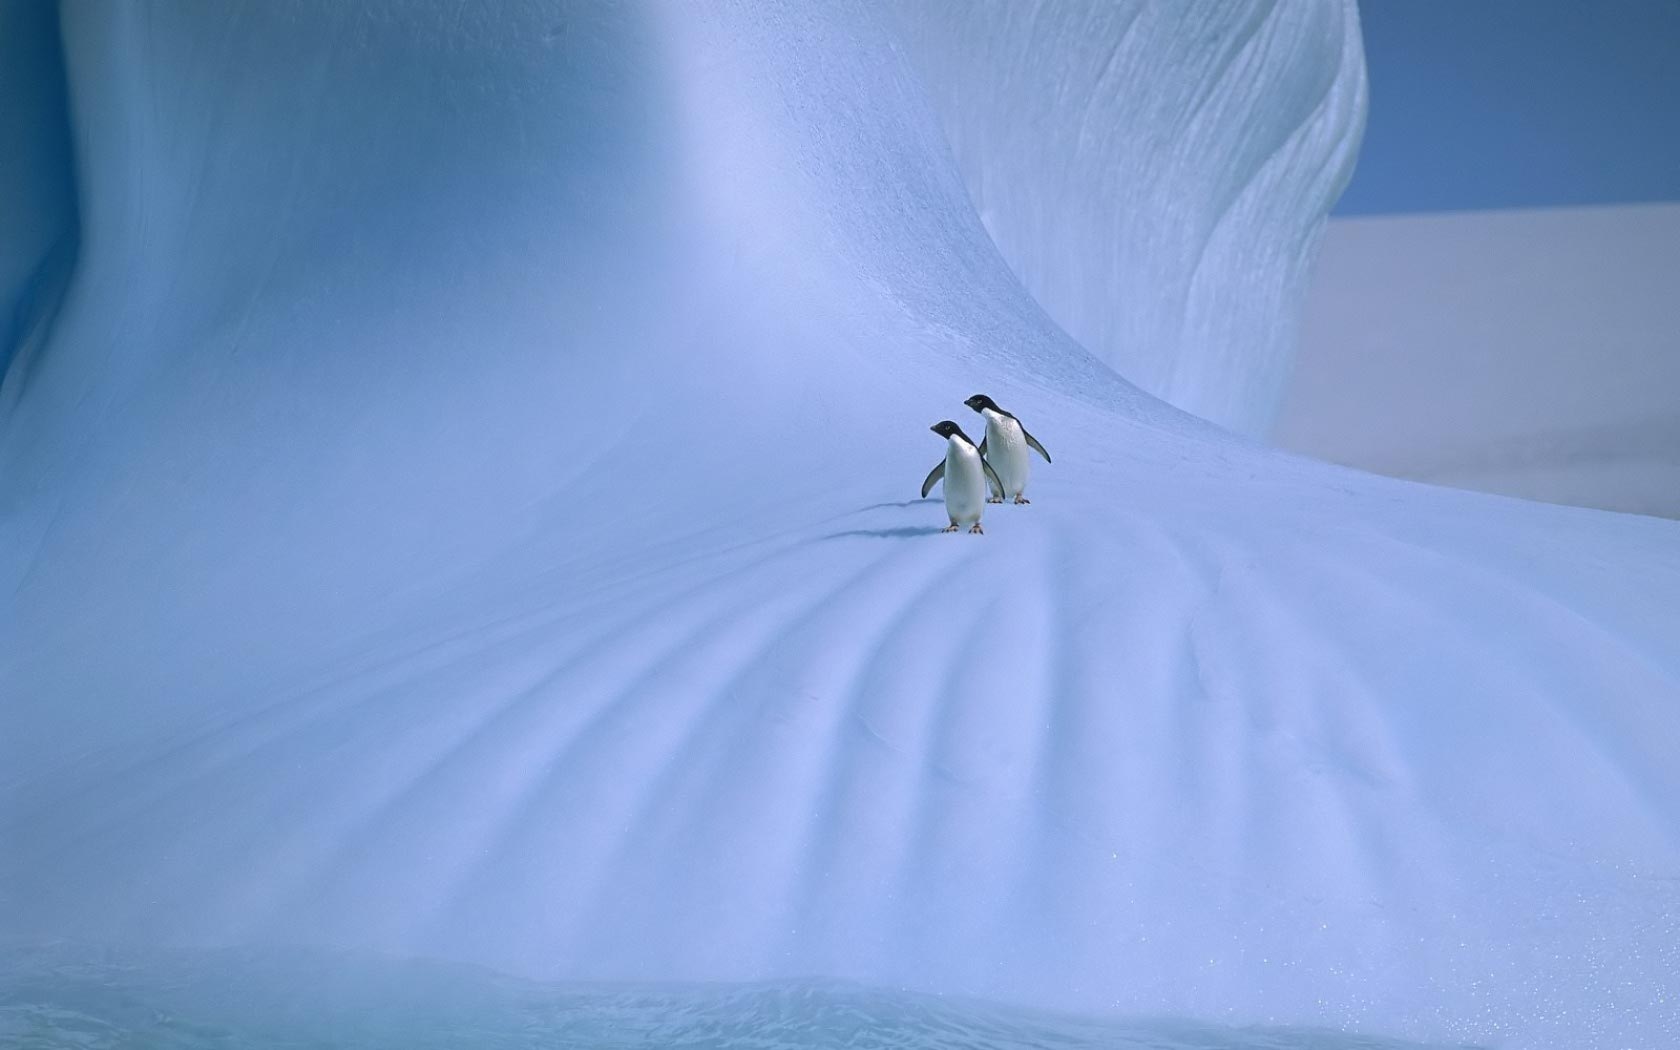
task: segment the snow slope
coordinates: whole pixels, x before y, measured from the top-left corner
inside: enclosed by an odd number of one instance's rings
[[[63,15],[83,234],[74,284],[0,436],[0,695],[4,695],[1,925],[15,937],[190,945],[305,943],[428,955],[565,980],[761,980],[813,974],[1060,1009],[1339,1027],[1393,1036],[1543,1046],[1666,1046],[1680,1033],[1672,977],[1680,968],[1680,526],[1419,487],[1298,459],[1242,441],[1146,396],[1063,333],[1016,280],[981,226],[920,77],[873,9],[848,4],[476,5],[297,2],[256,7],[70,6]],[[927,427],[979,389],[1020,415],[1057,459],[1036,468],[1033,506],[993,508],[985,538],[937,535],[939,503],[910,498],[940,449]],[[1160,295],[1183,294],[1183,271],[1162,263]]]
[[[1680,305],[1680,203],[1333,220],[1304,314],[1301,353],[1272,439],[1287,449],[1394,476],[1555,502],[1680,518]]]

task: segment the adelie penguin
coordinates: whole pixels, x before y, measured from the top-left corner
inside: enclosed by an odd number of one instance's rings
[[[983,417],[986,424],[986,432],[978,449],[1001,483],[991,487],[992,497],[990,502],[1001,503],[1006,496],[1011,496],[1016,504],[1026,504],[1030,502],[1025,496],[1030,464],[1029,449],[1036,451],[1049,463],[1051,458],[1044,448],[1021,424],[1015,416],[1001,408],[987,395],[975,394],[963,402]]]
[[[986,501],[985,495],[988,486],[1001,487],[1001,482],[991,466],[986,463],[979,450],[955,422],[944,420],[930,427],[933,432],[948,440],[945,458],[931,470],[920,489],[924,499],[935,483],[944,478],[943,493],[950,525],[944,532],[955,532],[964,524],[970,524],[970,533],[983,534],[980,522]]]

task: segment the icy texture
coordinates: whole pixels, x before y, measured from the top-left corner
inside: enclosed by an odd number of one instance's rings
[[[0,690],[4,706],[0,927],[22,938],[213,944],[300,942],[426,954],[560,979],[761,980],[816,975],[1072,1010],[1351,1028],[1414,1039],[1660,1047],[1680,1037],[1672,977],[1680,963],[1680,526],[1422,488],[1304,461],[1242,442],[1139,392],[1056,328],[1002,262],[976,216],[921,82],[872,10],[845,4],[482,5],[316,1],[253,6],[71,5],[64,17],[84,234],[76,281],[0,437]],[[938,536],[939,502],[910,499],[940,448],[926,428],[980,389],[1017,413],[1057,459],[1035,468],[1033,506],[993,508],[986,537]],[[1205,84],[1216,93],[1271,90],[1259,76]]]
[[[790,981],[723,987],[712,985],[555,985],[510,979],[467,966],[301,951],[134,952],[62,947],[0,955],[0,1041],[41,1050],[55,1048],[181,1050],[295,1047],[413,1050],[432,1048],[704,1050],[1245,1050],[1427,1050],[1419,1044],[1317,1031],[1274,1028],[1237,1029],[1182,1021],[1097,1021],[830,981]]]
[[[1295,349],[1297,317],[1325,216],[1351,174],[1366,115],[1365,71],[1354,0],[1149,3],[1143,0],[1075,4],[1054,0],[984,0],[972,3],[884,4],[904,23],[909,54],[923,73],[980,217],[1015,274],[1061,326],[1130,381],[1179,407],[1246,434],[1264,435],[1278,409]]]

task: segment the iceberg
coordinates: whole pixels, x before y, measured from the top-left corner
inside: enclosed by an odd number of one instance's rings
[[[74,170],[74,271],[59,297],[38,297],[33,349],[11,354],[0,434],[1,929],[11,940],[185,950],[297,945],[438,959],[550,982],[780,982],[811,977],[1078,1013],[1336,1029],[1388,1038],[1559,1047],[1671,1043],[1680,903],[1680,525],[1380,479],[1268,449],[1155,397],[1240,426],[1269,412],[1300,281],[1359,126],[1357,51],[1345,2],[1218,4],[1201,24],[1142,14],[1127,49],[1179,48],[1185,61],[1065,58],[1115,106],[1153,99],[1091,158],[1180,144],[1143,197],[1100,200],[1102,172],[1080,167],[1062,194],[1091,224],[1071,235],[1031,218],[1030,168],[951,139],[985,121],[922,27],[870,3],[472,4],[297,1],[259,5],[65,5],[57,18]],[[926,429],[976,391],[994,395],[1056,453],[1035,468],[1033,506],[992,508],[985,537],[939,535],[940,505],[913,497],[941,448]],[[1242,162],[1171,189],[1199,143],[1242,142]],[[1121,264],[1099,260],[1106,230],[1147,230]],[[1106,315],[1078,272],[1130,282]],[[62,157],[32,148],[21,163],[42,186]],[[1035,85],[1066,56],[1035,43]],[[1130,323],[1177,335],[1147,352]],[[1167,200],[1186,222],[1137,216]]]

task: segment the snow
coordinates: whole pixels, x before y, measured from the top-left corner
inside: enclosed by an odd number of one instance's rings
[[[1299,359],[1273,438],[1285,448],[1380,473],[1533,499],[1680,518],[1680,364],[1674,334],[1680,327],[1680,204],[1653,204],[1333,220],[1307,304]]]
[[[76,278],[0,434],[0,608],[1,928],[17,939],[188,947],[304,944],[471,962],[532,979],[640,982],[838,980],[1070,1012],[1339,1029],[1408,1040],[1665,1047],[1680,1036],[1673,978],[1680,969],[1680,525],[1378,479],[1251,444],[1146,395],[1059,329],[1006,265],[976,212],[929,86],[892,16],[861,5],[393,6],[301,2],[247,8],[72,6],[63,11],[82,233]],[[985,537],[940,535],[941,503],[911,498],[943,447],[926,428],[988,392],[1051,449],[1027,507],[990,507]],[[1209,253],[1191,275],[1164,246],[1151,294],[1184,301],[1198,283],[1258,298],[1297,271]],[[1147,69],[1245,102],[1195,108],[1198,141],[1269,110],[1270,77],[1214,79],[1192,61]],[[1272,172],[1303,231],[1322,218],[1322,158]],[[1321,83],[1348,57],[1333,33],[1321,49],[1245,51],[1254,64],[1315,65]],[[1258,375],[1276,363],[1270,327],[1253,345]],[[1233,33],[1271,5],[1227,6]]]

